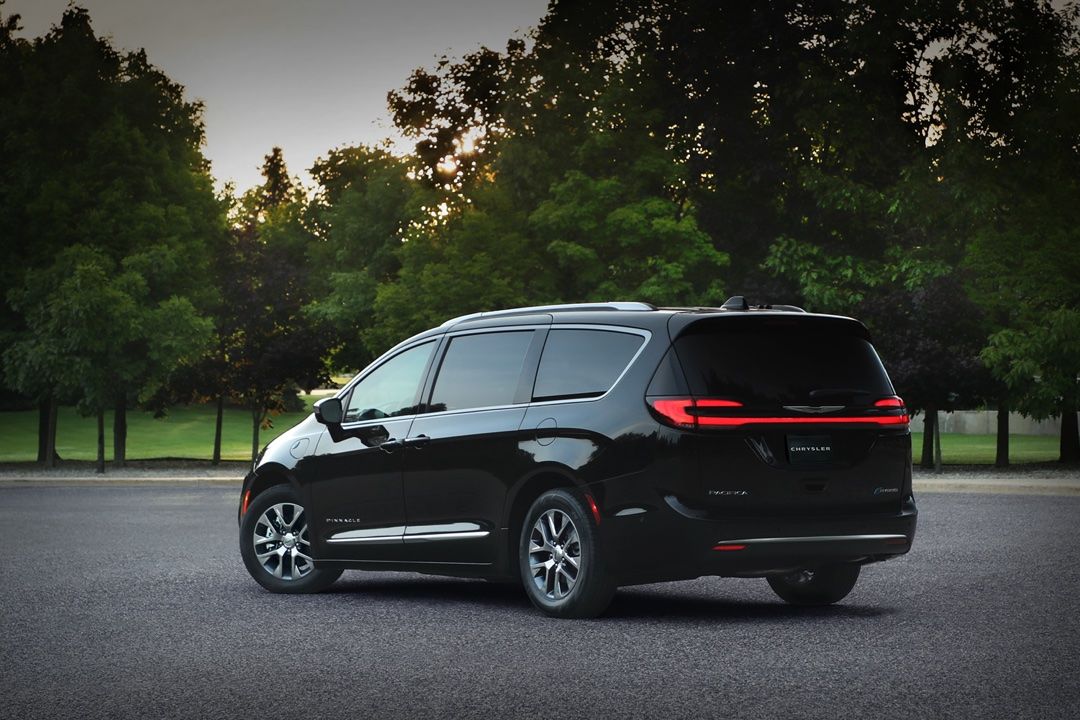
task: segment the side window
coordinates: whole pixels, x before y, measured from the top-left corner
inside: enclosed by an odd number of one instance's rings
[[[465,335],[457,336],[451,340],[438,373],[433,390],[430,411],[440,411],[513,404],[520,380],[525,357],[534,335],[533,330]]]
[[[645,340],[639,335],[622,332],[597,330],[552,329],[548,336],[541,358],[533,393],[533,400],[563,399],[596,397],[608,391],[628,365]]]
[[[345,422],[363,421],[416,413],[416,398],[425,368],[436,345],[433,340],[398,354],[381,365],[360,381],[352,390],[344,418]]]

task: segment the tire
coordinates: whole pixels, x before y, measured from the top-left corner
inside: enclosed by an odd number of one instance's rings
[[[819,606],[833,604],[845,598],[851,591],[855,585],[860,573],[860,565],[848,563],[844,564],[827,565],[813,570],[802,570],[787,574],[770,576],[766,580],[777,595],[789,604],[805,606]]]
[[[307,533],[307,519],[297,494],[288,485],[279,485],[262,492],[253,499],[242,519],[239,539],[242,559],[250,575],[266,589],[275,593],[314,593],[323,590],[339,578],[343,570],[316,568],[311,559]]]
[[[531,601],[540,610],[551,617],[570,618],[591,618],[601,614],[608,608],[615,591],[615,585],[605,572],[602,552],[598,544],[597,524],[594,517],[575,493],[561,489],[545,492],[532,505],[522,526],[519,543],[519,564],[522,582]]]

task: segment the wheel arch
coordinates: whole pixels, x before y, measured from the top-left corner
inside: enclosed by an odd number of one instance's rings
[[[530,507],[541,494],[554,489],[582,489],[586,486],[567,468],[560,466],[547,466],[531,473],[516,484],[508,496],[504,513],[503,526],[506,530],[504,551],[507,562],[507,572],[516,578],[518,574],[518,544],[521,527]]]
[[[242,522],[244,510],[260,494],[273,487],[281,485],[288,485],[298,490],[297,484],[284,466],[274,463],[268,463],[261,466],[249,476],[249,481],[245,483],[241,496],[241,501],[238,510],[238,523]]]

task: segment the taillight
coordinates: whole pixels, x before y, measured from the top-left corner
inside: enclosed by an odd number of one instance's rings
[[[651,407],[671,424],[680,427],[695,428],[701,425],[712,425],[712,421],[722,419],[714,416],[701,416],[695,411],[699,408],[742,408],[743,404],[737,401],[725,399],[667,398],[653,398],[648,401]]]
[[[683,427],[696,427],[696,417],[689,412],[694,406],[694,400],[690,398],[670,399],[649,399],[650,406],[671,425]]]
[[[741,402],[734,400],[684,397],[680,398],[647,398],[648,403],[667,425],[687,429],[696,429],[704,427],[734,427],[765,424],[868,424],[882,426],[906,426],[910,421],[902,400],[896,396],[882,399],[874,403],[874,409],[889,414],[867,415],[815,415],[761,416],[746,414],[747,410]]]

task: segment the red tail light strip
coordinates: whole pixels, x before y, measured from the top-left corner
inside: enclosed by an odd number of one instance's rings
[[[744,544],[721,544],[713,547],[712,549],[715,551],[740,551],[746,549],[747,546]]]
[[[827,417],[715,417],[701,416],[697,418],[699,426],[738,426],[752,424],[850,424],[855,423],[885,425],[907,425],[910,418],[906,415],[894,416],[868,417],[861,416]]]
[[[897,415],[865,416],[795,416],[785,417],[723,416],[701,415],[695,411],[702,408],[743,408],[742,403],[733,400],[684,398],[661,398],[649,400],[650,405],[672,425],[689,428],[706,427],[734,427],[761,424],[867,424],[883,426],[905,426],[910,422],[901,398],[892,397],[877,401],[874,407],[891,410],[895,409],[903,412]]]
[[[743,407],[743,403],[738,401],[723,399],[695,399],[694,403],[696,407],[717,407],[732,408]]]

